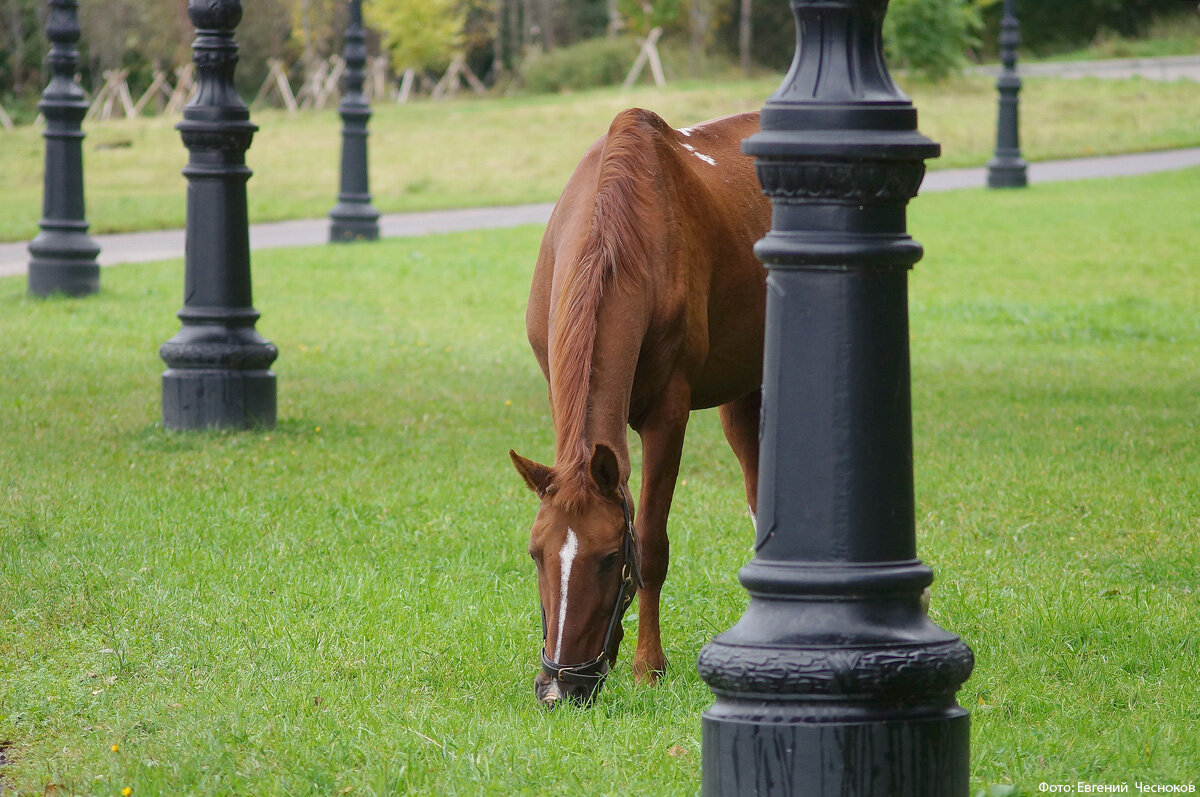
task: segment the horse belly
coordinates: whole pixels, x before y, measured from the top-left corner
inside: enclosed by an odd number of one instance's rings
[[[708,354],[703,367],[692,382],[692,409],[702,409],[721,405],[745,396],[761,388],[763,355],[763,314],[756,308],[745,313],[734,328],[722,328],[719,334],[711,337]]]

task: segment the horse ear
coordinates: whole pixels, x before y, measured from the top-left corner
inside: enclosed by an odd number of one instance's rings
[[[510,456],[516,469],[521,475],[529,488],[540,496],[544,496],[550,484],[552,473],[551,468],[521,456],[511,449]]]
[[[620,473],[618,460],[614,452],[604,444],[596,444],[590,464],[590,474],[603,496],[611,497],[617,494],[620,484]]]

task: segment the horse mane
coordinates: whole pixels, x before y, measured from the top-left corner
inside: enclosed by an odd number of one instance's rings
[[[592,453],[587,431],[593,352],[598,330],[598,311],[604,291],[613,286],[631,290],[646,275],[651,245],[644,224],[653,206],[654,183],[658,169],[654,137],[659,127],[665,125],[657,115],[639,108],[620,112],[610,127],[601,156],[590,228],[564,275],[565,280],[552,315],[553,320],[549,356],[552,408],[556,431],[555,493],[557,502],[567,508],[580,508],[590,493],[589,465]]]

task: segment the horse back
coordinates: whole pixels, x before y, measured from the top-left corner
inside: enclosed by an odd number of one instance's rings
[[[530,343],[546,378],[550,382],[554,319],[572,270],[578,268],[585,244],[596,245],[596,225],[603,223],[603,187],[610,171],[624,167],[636,186],[641,208],[624,216],[633,219],[647,249],[643,271],[637,288],[608,290],[613,299],[597,304],[595,318],[605,346],[604,326],[630,325],[629,311],[614,305],[639,300],[645,309],[637,348],[631,356],[637,368],[631,385],[630,414],[650,403],[671,371],[683,369],[692,385],[693,404],[698,407],[723,403],[756,388],[760,381],[765,273],[752,254],[753,243],[769,228],[770,206],[759,189],[752,161],[740,152],[740,142],[758,130],[758,113],[727,116],[675,131],[654,113],[634,108],[617,115],[609,132],[587,151],[556,204],[539,252],[526,317]]]

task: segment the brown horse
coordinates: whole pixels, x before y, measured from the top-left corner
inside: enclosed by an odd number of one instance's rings
[[[564,696],[590,702],[600,688],[622,640],[621,618],[638,584],[638,639],[632,667],[638,681],[654,682],[666,666],[659,629],[659,600],[668,565],[667,522],[690,410],[719,406],[724,432],[742,466],[751,513],[755,511],[766,273],[751,249],[770,227],[770,204],[760,191],[751,159],[740,153],[740,141],[758,130],[758,113],[726,117],[675,131],[653,112],[633,108],[618,114],[606,135],[590,148],[568,183],[550,219],[537,260],[526,318],[529,341],[548,383],[556,435],[555,464],[550,468],[510,452],[514,465],[542,501],[532,528],[529,552],[536,563],[544,629],[541,671],[535,681],[535,696],[548,706]],[[639,433],[643,447],[642,484],[635,535],[628,489],[630,467],[625,425]]]

